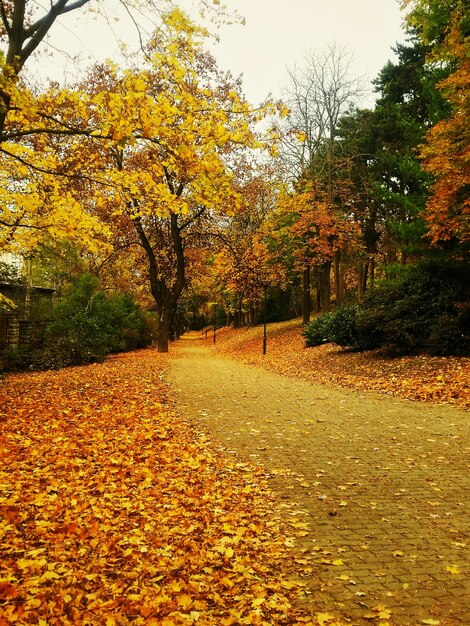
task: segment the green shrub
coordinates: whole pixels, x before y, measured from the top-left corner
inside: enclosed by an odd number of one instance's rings
[[[470,321],[470,303],[463,303],[457,309],[457,315],[443,315],[437,318],[431,329],[429,337],[429,353],[436,355],[468,355],[470,352],[470,339],[469,335]]]
[[[352,305],[350,306],[344,306],[340,307],[332,313],[329,323],[329,340],[333,343],[344,346],[356,347],[357,341],[357,325],[358,305]]]
[[[306,339],[306,345],[310,347],[319,345],[331,342],[343,346],[348,346],[355,347],[357,342],[356,335],[356,328],[358,309],[357,305],[343,306],[332,312],[322,314],[316,317],[305,329],[303,334]]]
[[[59,343],[45,345],[43,349],[36,349],[29,351],[23,355],[18,364],[19,369],[46,370],[58,369],[70,366],[82,361],[76,360],[75,355],[69,352],[67,347]]]
[[[435,354],[465,354],[469,353],[468,316],[468,306],[470,291],[469,269],[467,264],[431,261],[401,269],[368,293],[361,304],[357,319],[357,344],[363,348],[383,347],[391,354],[404,354],[425,351]]]
[[[306,347],[314,347],[331,341],[330,331],[331,327],[331,323],[335,313],[324,313],[314,318],[305,328],[303,332],[306,342]]]
[[[360,349],[384,348],[390,354],[408,354],[425,351],[435,355],[470,354],[470,275],[468,263],[430,261],[412,266],[393,266],[388,269],[388,277],[367,293],[360,305],[341,307],[334,312],[321,315],[314,319],[304,332],[307,346],[314,346],[329,342]]]
[[[140,309],[131,296],[124,294],[108,296],[100,289],[98,279],[90,274],[85,274],[75,282],[53,308],[51,320],[47,326],[43,347],[39,350],[33,350],[25,354],[20,365],[32,369],[55,369],[72,365],[86,364],[103,360],[110,353],[143,347],[150,344],[150,334],[148,325]]]

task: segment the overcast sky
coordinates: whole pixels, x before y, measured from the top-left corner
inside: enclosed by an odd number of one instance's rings
[[[302,66],[304,54],[309,51],[323,51],[327,45],[336,44],[352,55],[351,69],[356,76],[364,76],[368,85],[387,61],[394,58],[392,47],[398,41],[404,41],[403,17],[397,0],[224,0],[229,9],[236,9],[246,20],[246,25],[234,24],[219,30],[220,42],[212,48],[222,69],[231,70],[235,77],[243,73],[243,87],[248,100],[254,104],[261,102],[270,93],[275,97],[281,97],[283,88],[289,83],[286,67]],[[115,56],[116,38],[128,39],[130,47],[138,45],[134,30],[126,18],[114,22],[112,14],[107,27],[90,15],[78,19],[79,12],[75,11],[54,26],[52,42],[59,49],[74,52],[81,50],[80,60],[83,70],[94,61]],[[29,68],[46,73],[60,82],[64,76],[71,79],[77,65],[63,55],[48,63],[43,47],[38,64]],[[182,5],[190,12],[194,0],[181,0]],[[375,97],[370,95],[365,104],[372,106]],[[107,0],[106,5],[112,8],[116,0]]]
[[[396,0],[228,0],[227,5],[235,7],[246,19],[246,26],[233,25],[222,30],[220,43],[215,50],[220,66],[232,70],[235,75],[243,73],[245,93],[250,101],[257,103],[271,91],[274,96],[279,96],[288,81],[286,67],[302,66],[304,54],[308,51],[321,51],[327,46],[335,43],[353,56],[352,69],[357,76],[365,76],[368,83],[376,76],[387,60],[395,58],[391,48],[398,41],[404,41],[405,37],[402,27],[403,15]]]

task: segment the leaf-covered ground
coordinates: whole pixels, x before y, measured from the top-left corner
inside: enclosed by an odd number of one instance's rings
[[[162,377],[165,360],[152,349],[111,358],[103,364],[52,372],[8,375],[0,385],[0,625],[20,624],[37,625],[150,625],[315,624],[294,605],[300,588],[292,577],[291,537],[285,535],[272,511],[273,504],[262,475],[241,464],[224,460],[169,409]]]
[[[450,403],[463,407],[470,407],[470,358],[446,357],[434,357],[425,355],[390,358],[379,351],[355,352],[330,344],[306,349],[299,320],[267,325],[267,354],[262,356],[262,326],[241,329],[223,328],[217,331],[216,344],[217,350],[247,363],[265,367],[283,374],[313,382],[338,385],[345,388],[372,390],[415,400]],[[208,334],[208,342],[212,341],[212,334]]]

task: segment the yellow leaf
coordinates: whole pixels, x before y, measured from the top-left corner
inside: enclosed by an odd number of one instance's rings
[[[378,617],[381,619],[387,619],[389,618],[391,614],[391,610],[387,609],[379,612]]]
[[[429,618],[421,620],[421,623],[427,626],[437,626],[440,624],[440,620],[436,620],[431,618]]]
[[[258,597],[253,600],[251,604],[253,608],[259,607],[260,606],[265,602],[265,598],[263,597]]]
[[[455,565],[449,565],[451,566],[446,566],[445,570],[451,573],[452,574],[458,574],[460,573],[460,569],[459,566]]]
[[[131,593],[133,594],[129,594],[128,598],[132,601],[138,602],[142,599],[140,594],[136,593]]]
[[[154,610],[152,606],[148,605],[143,605],[140,609],[140,613],[143,617],[147,618],[151,616]]]
[[[281,583],[281,587],[289,590],[294,588],[298,586],[298,584],[292,581],[284,581]]]
[[[43,581],[53,580],[61,577],[55,572],[53,571],[47,571],[41,576],[40,580]]]
[[[335,616],[331,614],[327,613],[317,613],[315,617],[316,617],[319,626],[323,626],[329,622],[333,621],[335,618]]]
[[[179,606],[185,610],[187,610],[191,607],[192,603],[192,597],[187,594],[182,594],[177,597],[178,606]]]

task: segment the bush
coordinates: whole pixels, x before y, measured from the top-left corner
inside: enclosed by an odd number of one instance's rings
[[[120,294],[109,297],[99,288],[99,280],[90,274],[85,274],[75,282],[53,308],[51,321],[47,326],[42,350],[33,350],[24,356],[20,365],[33,369],[55,369],[66,366],[86,364],[103,360],[110,353],[143,347],[150,344],[150,333],[144,317],[139,307],[128,294]]]
[[[74,355],[68,352],[67,348],[59,342],[54,345],[47,345],[41,349],[35,349],[23,354],[17,365],[20,369],[44,370],[58,369],[76,364],[75,363]]]
[[[307,347],[329,342],[361,349],[384,348],[389,354],[407,354],[425,351],[437,355],[470,354],[470,302],[470,274],[468,264],[433,261],[413,266],[389,268],[388,278],[366,294],[362,303],[356,306],[342,307],[331,313],[321,315],[311,322],[304,332]]]
[[[306,342],[306,347],[314,347],[326,343],[331,342],[331,332],[330,334],[332,320],[334,319],[334,313],[324,313],[313,319],[305,328],[303,332]]]
[[[357,332],[356,327],[358,311],[357,304],[350,306],[343,306],[332,312],[322,314],[318,316],[305,328],[304,333],[307,347],[317,346],[329,342],[344,346],[356,347],[357,339]]]
[[[357,341],[357,327],[358,305],[352,305],[350,306],[344,306],[340,307],[332,313],[329,323],[329,337],[331,342],[343,346],[356,347]]]
[[[393,273],[390,278],[366,294],[359,311],[357,322],[358,344],[363,348],[382,347],[392,354],[404,354],[425,351],[435,354],[469,354],[469,340],[467,319],[470,290],[469,269],[468,264],[431,261],[401,269],[398,273]]]

